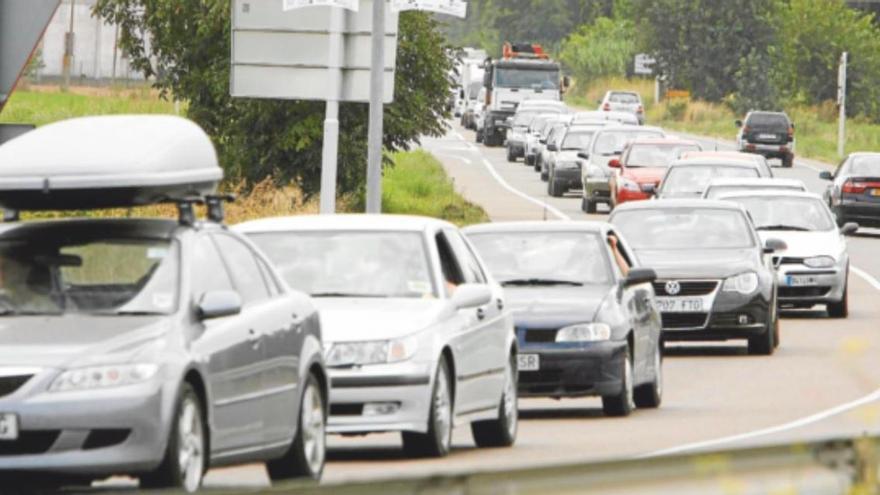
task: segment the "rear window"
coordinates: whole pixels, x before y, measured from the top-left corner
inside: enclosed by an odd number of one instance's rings
[[[747,125],[751,126],[774,127],[782,127],[789,128],[789,120],[785,115],[781,114],[755,113],[750,115],[747,121]]]
[[[634,94],[630,93],[612,93],[609,97],[609,101],[617,103],[634,104],[639,102],[638,96]]]
[[[880,156],[859,156],[854,158],[850,167],[850,174],[858,176],[863,176],[880,177]]]

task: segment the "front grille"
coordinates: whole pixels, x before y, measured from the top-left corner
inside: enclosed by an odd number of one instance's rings
[[[27,382],[33,375],[19,375],[17,376],[10,376],[0,377],[0,397],[12,394]]]
[[[662,281],[655,281],[653,284],[655,293],[660,296],[699,296],[711,294],[718,287],[718,281],[677,281],[681,290],[675,294],[671,294],[667,293],[666,286],[668,281],[664,280]]]
[[[796,264],[800,265],[804,263],[805,258],[801,257],[773,257],[773,262],[775,266]]]
[[[330,404],[330,416],[361,416],[363,411],[364,403],[341,403],[339,404]]]
[[[129,436],[132,430],[128,429],[96,429],[90,431],[82,447],[83,450],[90,450],[109,447],[123,443]]]
[[[555,342],[557,331],[557,329],[548,330],[544,329],[540,330],[526,330],[525,335],[525,343],[550,343]]]
[[[778,287],[778,297],[783,298],[816,297],[821,297],[826,295],[832,288],[828,286],[816,286],[812,287]]]
[[[13,456],[42,454],[48,451],[56,441],[60,434],[60,430],[32,430],[28,431],[21,431],[18,439],[13,441],[0,441],[0,456]]]
[[[665,329],[676,329],[697,328],[701,328],[705,326],[708,315],[707,313],[661,313],[662,323],[662,327]]]

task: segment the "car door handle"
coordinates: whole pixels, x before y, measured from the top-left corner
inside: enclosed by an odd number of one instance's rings
[[[291,323],[289,327],[290,330],[299,333],[302,331],[302,326],[304,319],[299,317],[295,312],[291,316]]]
[[[496,303],[499,311],[503,310],[504,306],[504,301],[501,299],[497,299]]]
[[[485,317],[485,310],[482,308],[477,308],[476,313],[476,315],[479,320],[483,320]]]

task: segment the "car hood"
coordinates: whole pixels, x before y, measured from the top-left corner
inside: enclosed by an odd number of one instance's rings
[[[632,179],[640,183],[658,183],[663,177],[667,169],[659,167],[628,167],[624,169],[622,176]]]
[[[314,303],[320,314],[322,337],[325,343],[331,342],[352,342],[391,339],[406,336],[424,329],[442,320],[452,313],[447,301],[435,299],[389,298],[314,298]]]
[[[63,316],[7,316],[0,318],[0,366],[27,366],[63,368],[73,363],[104,362],[109,354],[117,362],[124,362],[150,342],[154,341],[166,333],[168,328],[163,317],[153,316],[112,316],[67,315]]]
[[[507,301],[507,308],[512,311],[517,326],[527,326],[561,325],[578,322],[592,321],[599,306],[609,292],[609,286],[587,286],[579,287],[558,286],[554,287],[505,287],[505,294]]]
[[[579,152],[578,150],[566,150],[557,152],[556,157],[556,163],[563,162],[576,162],[582,159],[577,156]]]
[[[820,255],[830,255],[836,258],[845,248],[839,234],[835,230],[824,232],[769,231],[762,230],[758,232],[763,243],[768,239],[778,239],[784,241],[787,245],[787,249],[776,254],[788,257],[810,257]]]
[[[754,248],[747,249],[699,249],[677,250],[653,250],[647,249],[637,250],[637,257],[643,266],[654,269],[657,273],[659,278],[722,278],[758,268]]]

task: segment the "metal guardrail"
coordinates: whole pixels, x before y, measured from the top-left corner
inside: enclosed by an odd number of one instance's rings
[[[880,438],[863,438],[638,459],[592,463],[581,463],[499,471],[468,472],[348,483],[306,484],[290,484],[261,489],[224,490],[219,493],[239,494],[250,493],[312,495],[481,495],[612,494],[640,495],[645,494],[707,495],[716,494],[853,494],[865,495],[879,493],[878,480]]]

